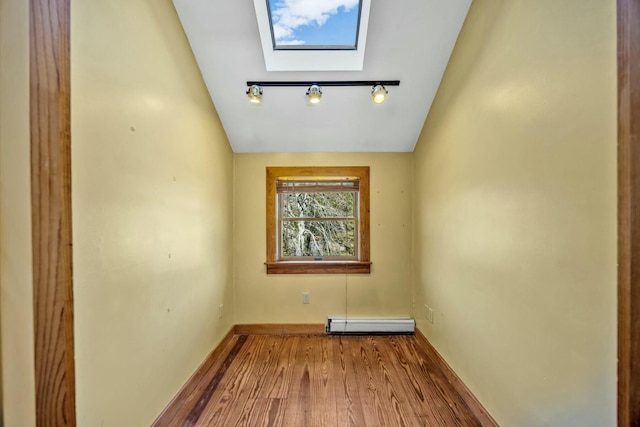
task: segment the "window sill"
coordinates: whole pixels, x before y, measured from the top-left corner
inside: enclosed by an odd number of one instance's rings
[[[371,262],[367,261],[317,261],[313,262],[301,261],[282,261],[278,262],[265,262],[267,274],[370,274],[371,266]]]

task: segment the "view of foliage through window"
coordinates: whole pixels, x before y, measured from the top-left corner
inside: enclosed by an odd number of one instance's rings
[[[293,192],[280,194],[281,224],[281,257],[336,257],[351,258],[356,256],[357,237],[356,220],[357,192]]]
[[[371,274],[370,246],[370,183],[368,166],[277,166],[266,168],[266,274]]]

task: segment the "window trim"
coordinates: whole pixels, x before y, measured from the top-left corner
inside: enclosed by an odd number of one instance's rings
[[[369,274],[371,269],[370,252],[370,197],[369,166],[343,166],[295,167],[266,167],[266,231],[267,259],[265,263],[267,274]],[[316,177],[350,177],[354,176],[360,178],[359,201],[359,222],[358,227],[359,239],[358,260],[338,260],[334,259],[311,261],[288,260],[284,261],[278,259],[278,250],[277,225],[278,217],[276,211],[278,206],[276,184],[278,178],[289,177],[311,178]]]

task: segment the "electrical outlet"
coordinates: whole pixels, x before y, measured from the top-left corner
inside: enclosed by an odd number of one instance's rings
[[[223,304],[220,304],[218,308],[218,317],[220,320],[223,316]]]
[[[303,295],[303,304],[310,304],[310,293],[308,292],[304,292]]]
[[[425,304],[425,316],[430,323],[434,323],[434,312],[432,308]]]

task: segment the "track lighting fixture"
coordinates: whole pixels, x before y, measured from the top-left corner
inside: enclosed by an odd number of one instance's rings
[[[246,94],[248,95],[249,99],[252,104],[260,104],[262,99],[263,90],[261,86],[260,85],[252,84],[247,90]]]
[[[312,84],[308,89],[306,93],[308,99],[311,104],[318,104],[321,100],[322,94],[322,90],[320,86],[316,84]]]
[[[372,97],[373,101],[375,104],[379,104],[383,103],[386,99],[388,92],[385,87],[381,84],[377,84],[372,87]]]
[[[371,94],[374,104],[380,104],[385,102],[388,92],[385,86],[399,86],[400,80],[380,80],[376,81],[287,81],[265,81],[261,82],[255,81],[247,81],[248,88],[247,93],[251,103],[257,104],[261,102],[263,91],[263,87],[308,87],[306,95],[311,104],[316,104],[320,102],[322,97],[322,86],[368,86],[372,87]]]

